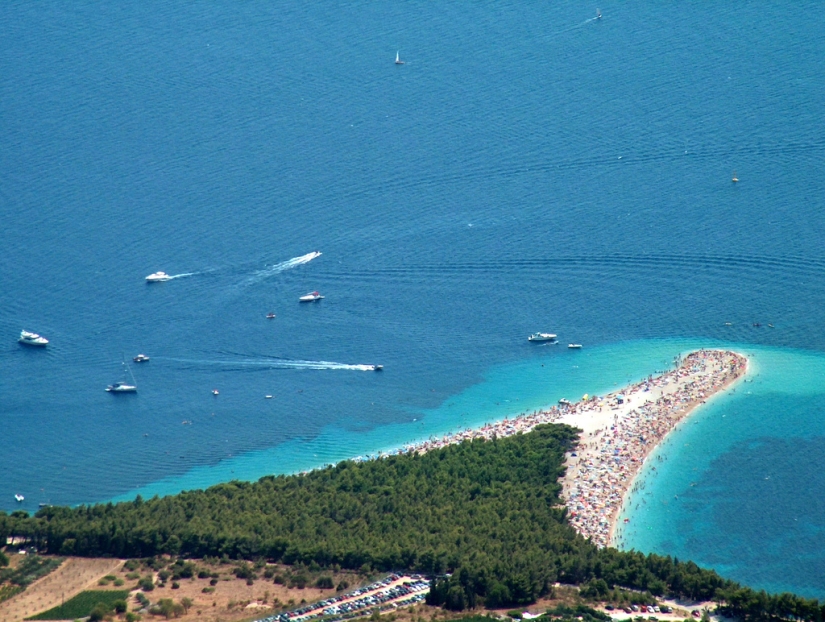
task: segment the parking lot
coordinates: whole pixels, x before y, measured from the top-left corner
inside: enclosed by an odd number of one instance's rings
[[[419,575],[406,575],[392,574],[385,579],[346,593],[317,602],[308,604],[297,609],[259,619],[255,622],[302,622],[322,618],[328,622],[352,618],[367,614],[376,608],[383,609],[405,606],[423,601],[429,591],[429,582]]]

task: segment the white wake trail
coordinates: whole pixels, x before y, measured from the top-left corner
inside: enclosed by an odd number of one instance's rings
[[[375,365],[367,364],[350,364],[328,361],[295,360],[291,359],[249,359],[227,360],[190,359],[158,356],[153,358],[157,360],[162,360],[198,366],[203,365],[230,367],[248,367],[270,369],[294,369],[327,370],[370,371],[376,371]]]
[[[247,286],[258,282],[268,277],[307,263],[320,256],[323,253],[316,251],[297,257],[293,258],[265,268],[254,273],[243,283]]]

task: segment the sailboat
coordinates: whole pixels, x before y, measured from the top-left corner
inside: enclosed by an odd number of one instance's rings
[[[400,53],[401,52],[397,51],[395,62],[396,65],[401,65],[405,64],[404,61],[400,60]]]
[[[136,393],[137,389],[136,382],[130,368],[126,362],[124,357],[122,364],[125,369],[131,378],[133,384],[128,384],[125,380],[126,373],[124,373],[124,381],[115,383],[107,386],[106,391],[114,393]]]
[[[737,183],[739,180],[736,174],[736,171],[733,171],[732,180],[733,183]]]

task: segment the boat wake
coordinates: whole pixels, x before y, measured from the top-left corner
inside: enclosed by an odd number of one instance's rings
[[[326,370],[367,371],[375,371],[377,366],[369,364],[351,364],[327,361],[318,361],[287,359],[274,357],[270,358],[257,358],[225,360],[193,359],[188,359],[169,357],[153,357],[153,360],[174,362],[194,366],[210,366],[240,369],[248,368],[262,369],[293,369]]]
[[[169,275],[167,280],[171,280],[181,278],[192,276],[199,274],[201,273],[197,272],[193,272],[191,273],[183,273],[175,275]]]
[[[244,281],[244,285],[252,285],[268,277],[285,271],[307,263],[320,256],[321,252],[314,251],[301,256],[284,261],[257,271]]]

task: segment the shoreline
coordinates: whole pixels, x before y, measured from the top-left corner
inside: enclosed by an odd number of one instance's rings
[[[566,471],[562,481],[562,498],[568,510],[568,520],[577,532],[601,547],[614,545],[617,522],[648,457],[676,427],[697,408],[744,376],[749,368],[749,360],[741,353],[719,349],[700,349],[674,359],[676,367],[615,390],[604,396],[583,396],[582,400],[574,403],[568,402],[486,424],[403,446],[394,450],[359,458],[364,461],[398,454],[421,453],[469,440],[498,438],[529,432],[538,425],[549,423],[564,423],[581,430],[578,444],[565,461]]]
[[[608,395],[607,412],[603,400],[594,405],[591,401],[574,404],[577,412],[559,420],[583,429],[578,449],[569,456],[563,484],[563,494],[571,525],[582,535],[590,538],[600,547],[615,545],[616,530],[619,518],[631,493],[636,489],[638,475],[643,471],[648,457],[672,431],[697,408],[744,376],[748,370],[748,359],[741,354],[730,351],[702,349],[680,358],[676,369],[654,376]],[[578,421],[576,416],[590,415],[585,421]]]

